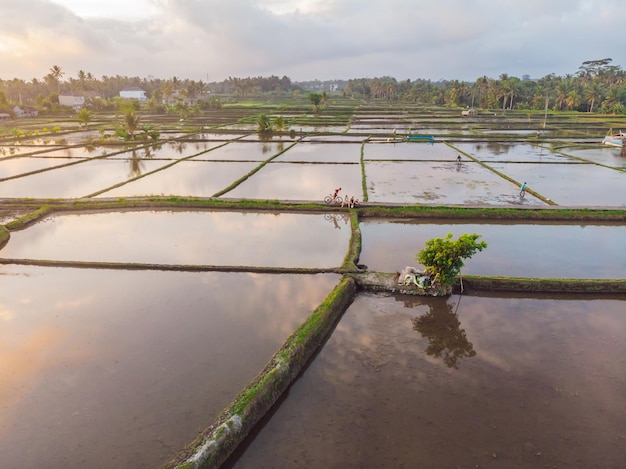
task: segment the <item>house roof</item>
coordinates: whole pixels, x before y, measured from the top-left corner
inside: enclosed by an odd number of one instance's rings
[[[77,91],[72,90],[70,91],[64,92],[59,95],[61,96],[80,97],[83,97],[83,94]]]

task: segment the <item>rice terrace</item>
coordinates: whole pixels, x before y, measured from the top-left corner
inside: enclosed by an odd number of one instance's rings
[[[120,138],[121,114],[97,112],[81,123],[75,115],[0,121],[0,358],[1,366],[0,451],[3,467],[180,467],[482,467],[620,467],[626,460],[626,223],[626,157],[623,148],[601,145],[609,129],[626,129],[626,116],[593,113],[467,108],[332,95],[325,105],[312,104],[305,95],[286,98],[230,97],[218,108],[187,116],[136,111],[141,125],[125,127],[143,138]],[[447,292],[397,282],[405,267],[421,268],[415,257],[430,239],[448,235],[478,234],[488,247],[470,258]],[[337,188],[348,203],[323,202]]]

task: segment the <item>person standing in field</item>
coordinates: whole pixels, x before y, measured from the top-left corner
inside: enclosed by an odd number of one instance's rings
[[[525,195],[527,184],[528,183],[524,182],[521,187],[520,196],[522,199]]]

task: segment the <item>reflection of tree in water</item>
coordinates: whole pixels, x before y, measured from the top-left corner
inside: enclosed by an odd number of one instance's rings
[[[259,141],[263,143],[261,148],[262,154],[266,154],[271,152],[275,153],[279,153],[284,151],[284,146],[285,142],[279,137],[275,142],[274,137],[271,133],[259,133]],[[276,143],[276,150],[273,150],[273,143]]]
[[[419,332],[429,343],[426,353],[437,358],[443,357],[443,361],[449,367],[457,369],[459,360],[464,357],[472,357],[476,355],[473,345],[467,338],[464,330],[460,328],[460,322],[456,313],[452,311],[453,305],[441,301],[429,303],[429,312],[413,320],[413,329]]]
[[[149,159],[153,158],[154,154],[151,152],[160,150],[163,146],[160,144],[156,144],[154,145],[149,145],[144,147],[144,158]]]
[[[261,151],[262,149],[262,154],[265,154],[270,152],[272,148],[272,141],[273,137],[271,134],[265,133],[260,133],[259,135],[259,139],[262,144]]]
[[[129,159],[130,166],[129,177],[137,177],[142,174],[143,164],[143,160],[138,154],[137,150],[131,150],[131,156]]]

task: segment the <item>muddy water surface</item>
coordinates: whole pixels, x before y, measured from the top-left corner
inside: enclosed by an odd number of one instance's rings
[[[593,300],[571,297],[470,297],[439,299],[363,294],[350,306],[326,345],[251,441],[226,467],[247,468],[300,467],[361,468],[365,467],[476,468],[582,467],[620,468],[626,460],[626,406],[622,403],[626,390],[626,297]]]
[[[457,156],[457,152],[452,148],[442,143],[410,142],[404,142],[400,143],[370,143],[364,146],[364,159],[369,160],[431,160],[454,161]]]
[[[439,223],[415,223],[380,221],[363,221],[361,227],[363,247],[359,262],[367,265],[370,271],[396,272],[408,265],[418,265],[415,256],[424,247],[427,240],[436,237],[445,237],[447,233],[452,233],[455,239],[463,233],[477,233],[488,243],[488,247],[465,262],[462,273],[475,275],[562,278],[600,278],[617,279],[626,278],[626,251],[622,245],[626,235],[626,225],[533,224],[453,223],[446,221]]]
[[[365,165],[369,201],[386,203],[461,204],[526,205],[546,205],[541,200],[529,194],[523,199],[519,197],[519,187],[513,183],[474,162],[463,161],[459,166],[455,161],[427,162],[396,162],[368,161]]]
[[[0,296],[0,466],[4,469],[43,468],[156,468],[196,437],[258,372],[287,338],[319,304],[338,281],[337,275],[260,275],[254,274],[112,271],[0,266],[0,290],[12,294]]]
[[[284,200],[315,200],[320,202],[336,188],[342,187],[341,195],[357,195],[357,198],[362,199],[362,187],[361,166],[356,163],[352,164],[270,163],[265,166],[258,172],[238,186],[223,196],[230,198],[275,199]]]
[[[454,143],[454,147],[482,161],[521,162],[537,163],[558,162],[574,162],[576,161],[553,152],[541,146],[539,141],[537,145],[517,143],[493,142],[481,143]]]

